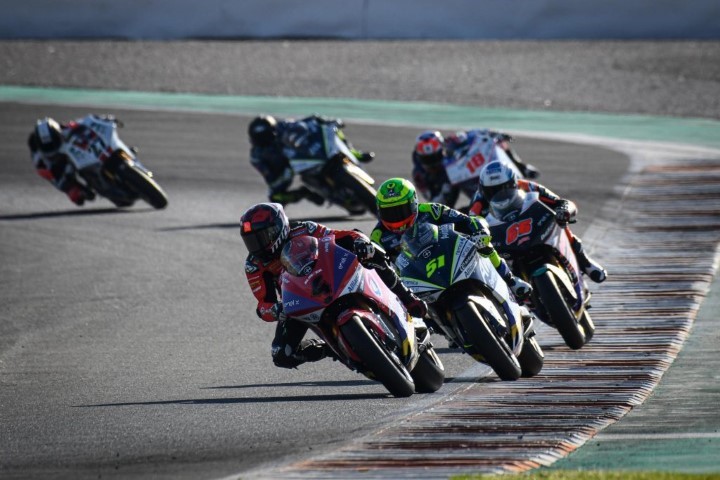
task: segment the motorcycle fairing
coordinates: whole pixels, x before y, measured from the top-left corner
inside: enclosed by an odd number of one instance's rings
[[[294,277],[286,271],[281,275],[282,298],[284,310],[287,315],[310,323],[320,323],[323,312],[338,299],[344,296],[357,293],[372,301],[377,309],[390,318],[399,335],[404,357],[408,361],[412,361],[416,353],[414,324],[399,299],[382,281],[376,271],[363,267],[353,253],[334,243],[334,234],[319,238],[319,255],[313,271],[305,277]],[[358,309],[355,313],[374,324],[378,332],[384,331],[383,322],[368,315],[368,311]],[[344,323],[353,316],[354,309],[347,309],[340,313],[336,324]],[[311,294],[308,299],[308,290]]]

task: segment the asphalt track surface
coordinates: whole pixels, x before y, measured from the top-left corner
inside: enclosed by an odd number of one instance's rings
[[[239,214],[245,207],[264,198],[265,187],[247,162],[246,117],[164,112],[114,111],[126,124],[121,137],[141,148],[141,158],[154,172],[171,199],[168,210],[157,212],[139,205],[119,212],[102,199],[79,210],[32,172],[24,142],[34,119],[48,114],[64,120],[85,114],[87,109],[4,104],[0,108],[0,225],[2,322],[0,326],[1,422],[5,433],[0,441],[2,477],[27,478],[47,475],[56,478],[212,478],[283,463],[334,448],[432,400],[423,394],[406,399],[389,398],[382,387],[327,360],[291,372],[273,367],[268,351],[274,326],[258,321],[242,270],[244,254],[237,230]],[[545,184],[578,202],[582,212],[579,233],[614,193],[613,186],[627,169],[627,159],[613,151],[580,145],[520,138],[515,147],[542,170]],[[378,179],[409,173],[408,152],[418,129],[350,124],[346,132],[358,147],[376,150],[379,158],[367,168]],[[301,204],[287,209],[292,218],[311,218],[337,228],[358,227],[368,232],[372,218],[348,219],[341,210]],[[176,65],[184,44],[143,44],[150,60],[132,76],[147,82],[161,60]],[[441,394],[471,380],[460,376],[475,362],[441,347],[448,380]],[[246,94],[263,94],[267,85],[244,86]],[[0,49],[7,52],[27,45],[3,42]],[[84,52],[88,64],[103,65],[99,60],[93,63],[90,48]],[[136,44],[99,44],[122,50]],[[42,52],[58,43],[33,45]],[[218,60],[215,71],[234,59]],[[37,84],[32,76],[19,75],[29,84]],[[114,76],[110,67],[99,75]],[[278,42],[274,46],[280,52],[287,47]],[[140,88],[130,79],[126,88]],[[383,89],[380,80],[371,87]]]

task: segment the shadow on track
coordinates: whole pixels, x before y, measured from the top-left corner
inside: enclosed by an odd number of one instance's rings
[[[279,387],[328,387],[351,386],[364,386],[378,383],[368,379],[368,380],[335,381],[318,381],[296,382],[274,383],[239,385],[201,387],[201,389],[234,389],[257,388],[263,388],[268,387],[272,388]]]
[[[117,214],[138,213],[150,211],[155,211],[151,208],[133,209],[124,209],[112,207],[108,208],[103,208],[87,209],[73,210],[51,211],[22,214],[0,215],[0,220],[7,220],[11,221],[16,220],[31,220],[47,218],[100,215]]]
[[[225,398],[217,398],[174,400],[160,401],[134,402],[126,402],[82,405],[73,405],[74,408],[117,407],[130,406],[180,405],[223,405],[227,404],[280,403],[316,402],[339,401],[359,401],[392,397],[388,392],[381,393],[317,395],[305,395],[293,397],[283,396],[259,397]]]
[[[239,229],[241,225],[237,222],[232,222],[228,223],[218,223],[202,224],[181,226],[160,228],[159,231],[166,232],[189,230],[222,229]],[[375,217],[365,217],[346,215],[336,215],[332,216],[305,218],[290,218],[290,221],[311,221],[323,224],[334,222],[346,222],[352,220],[365,220],[374,219]]]

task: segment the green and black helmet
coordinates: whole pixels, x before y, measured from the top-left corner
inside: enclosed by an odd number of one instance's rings
[[[382,224],[389,230],[396,233],[400,233],[411,227],[414,223],[418,214],[418,198],[415,188],[411,182],[405,179],[399,178],[392,178],[385,181],[379,188],[376,196],[377,208],[377,214]]]

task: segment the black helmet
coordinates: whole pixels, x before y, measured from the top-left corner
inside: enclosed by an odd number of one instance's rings
[[[37,121],[34,132],[40,149],[43,153],[50,154],[56,153],[61,146],[63,140],[60,126],[56,120],[48,117]]]
[[[281,205],[276,203],[260,203],[251,207],[244,212],[241,218],[241,236],[250,254],[255,255],[264,260],[268,260],[279,254],[282,247],[289,234],[289,221]]]
[[[275,141],[276,135],[277,120],[273,116],[265,115],[263,116],[259,116],[253,119],[248,126],[248,135],[253,146],[258,146],[263,147],[271,145]]]

